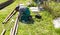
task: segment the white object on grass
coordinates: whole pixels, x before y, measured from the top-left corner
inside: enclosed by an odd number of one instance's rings
[[[60,18],[56,18],[58,19],[54,19],[53,22],[55,28],[60,28]]]
[[[30,10],[33,12],[39,12],[39,11],[38,7],[30,7]]]
[[[19,8],[25,8],[28,7],[23,4],[19,4]]]

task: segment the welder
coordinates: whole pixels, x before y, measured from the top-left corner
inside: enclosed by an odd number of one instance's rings
[[[32,18],[31,14],[30,16],[30,11],[28,7],[23,4],[19,4],[21,5],[17,6],[15,10],[19,12],[20,14],[19,20],[23,22],[29,22]]]

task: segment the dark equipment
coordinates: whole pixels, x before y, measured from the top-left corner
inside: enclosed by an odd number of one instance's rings
[[[42,17],[38,14],[34,16],[36,17],[35,18],[41,19]]]

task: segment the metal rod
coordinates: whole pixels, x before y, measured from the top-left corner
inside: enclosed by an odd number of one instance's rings
[[[9,20],[12,16],[16,14],[16,11],[12,11],[6,18],[3,22],[3,24],[9,21]]]
[[[18,26],[18,23],[19,13],[17,19],[16,17],[15,26],[14,24],[13,30],[11,35],[16,35]]]
[[[12,33],[13,29],[11,27],[10,34],[11,35],[12,35]]]
[[[1,34],[2,35],[4,35],[6,31],[4,28]]]

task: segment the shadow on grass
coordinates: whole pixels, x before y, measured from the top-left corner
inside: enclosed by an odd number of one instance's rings
[[[26,24],[34,24],[34,20],[33,19],[26,22],[22,22],[21,20],[18,21]]]

